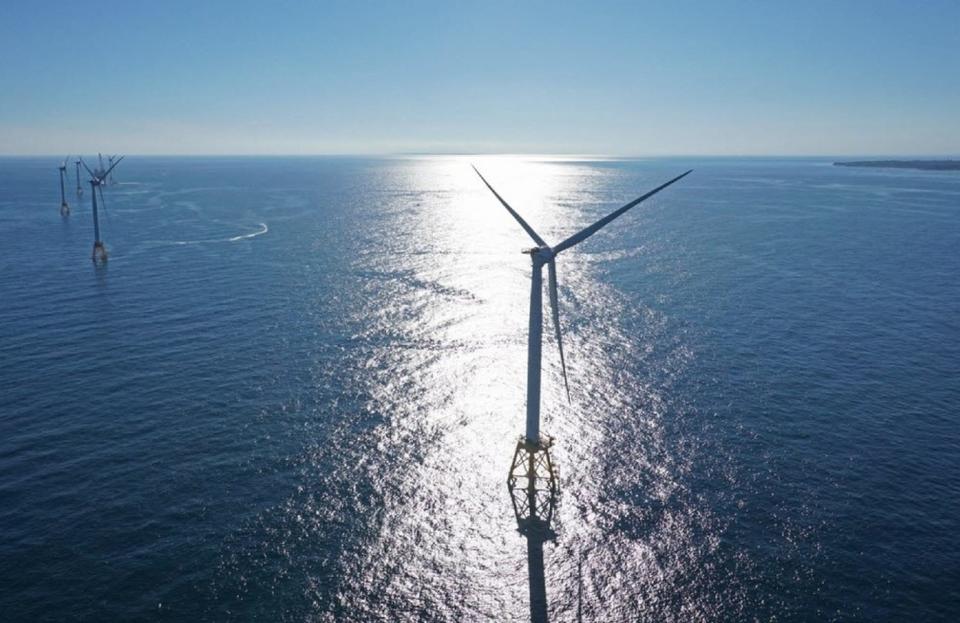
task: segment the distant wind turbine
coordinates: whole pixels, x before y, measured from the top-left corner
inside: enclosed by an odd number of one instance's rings
[[[108,168],[112,170],[114,161],[116,157],[115,155],[110,155],[112,156],[108,156]],[[108,179],[109,185],[115,185],[116,182],[112,174],[110,174]]]
[[[79,157],[75,162],[76,172],[76,193],[78,197],[82,196],[83,192],[80,180],[80,171],[81,161]]]
[[[107,262],[107,251],[101,239],[100,233],[98,212],[97,193],[99,189],[101,203],[106,204],[103,199],[102,188],[113,169],[123,160],[123,156],[121,156],[104,171],[102,163],[102,156],[100,159],[100,166],[96,171],[92,171],[81,158],[81,163],[91,177],[90,181],[92,200],[92,208],[95,236],[95,240],[91,259],[95,262],[99,261],[103,262]]]
[[[632,208],[688,175],[691,169],[630,202],[596,222],[552,247],[547,244],[519,214],[498,194],[474,166],[475,172],[497,199],[538,246],[522,251],[532,257],[532,273],[529,321],[526,416],[526,433],[518,442],[508,479],[508,485],[520,529],[549,523],[557,490],[556,471],[549,455],[552,438],[540,435],[541,340],[542,336],[542,268],[547,265],[550,305],[567,397],[570,399],[559,319],[556,260],[558,254],[580,243]],[[538,481],[546,481],[546,488],[537,488]],[[524,486],[517,487],[518,479],[527,479]],[[538,499],[538,493],[547,493],[547,499]]]
[[[66,168],[67,170],[67,164],[69,160],[69,155],[63,161],[63,163],[58,167],[59,171],[61,197],[60,216],[66,216],[70,214],[70,209],[65,197],[65,181],[67,177]]]

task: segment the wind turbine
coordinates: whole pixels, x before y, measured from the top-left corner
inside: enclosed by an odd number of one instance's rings
[[[520,531],[524,533],[549,529],[558,489],[556,469],[550,458],[549,449],[553,442],[552,438],[540,434],[540,408],[542,317],[542,268],[547,265],[550,304],[567,396],[570,400],[559,319],[556,256],[583,241],[635,206],[688,175],[691,169],[630,202],[577,233],[551,247],[531,227],[493,188],[474,166],[475,172],[497,199],[538,246],[522,251],[531,256],[532,270],[528,343],[526,430],[518,442],[508,477],[508,485]],[[538,482],[544,481],[547,487],[538,489]],[[518,487],[522,479],[527,481]]]
[[[102,187],[111,172],[123,158],[122,155],[105,170],[102,164],[102,156],[100,159],[100,167],[95,171],[91,171],[81,157],[81,163],[91,177],[90,182],[91,188],[93,217],[95,236],[95,240],[91,259],[95,262],[99,261],[103,262],[107,262],[107,251],[100,237],[100,233],[98,213],[97,192],[99,190],[101,201],[105,206],[102,193]]]
[[[108,156],[108,166],[111,170],[112,169],[115,157],[117,156],[113,155],[112,156]],[[111,173],[108,180],[110,185],[115,185],[116,183]]]
[[[66,216],[70,214],[70,209],[65,197],[65,180],[67,176],[66,170],[69,157],[68,155],[59,167],[60,188],[61,192],[61,201],[60,212],[61,216]]]
[[[80,180],[80,169],[81,161],[79,157],[75,162],[76,172],[76,193],[78,197],[82,196],[83,192]]]

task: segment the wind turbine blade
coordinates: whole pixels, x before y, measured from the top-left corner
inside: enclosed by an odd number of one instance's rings
[[[81,157],[80,162],[86,171],[90,174],[91,178],[96,178],[96,177],[86,164]]]
[[[104,170],[103,164],[102,153],[101,155],[98,151],[99,166],[99,170],[102,171]]]
[[[530,227],[519,214],[510,207],[507,203],[493,188],[476,168],[475,166],[471,165],[476,173],[488,188],[534,241],[539,245],[544,246],[548,246],[544,240]]]
[[[559,318],[557,280],[555,260],[548,261],[548,279],[549,295],[552,315],[556,338],[559,350],[563,376],[568,402],[571,402],[563,348]]]
[[[553,252],[556,254],[581,242],[624,213],[631,208],[647,199],[691,173],[691,169],[632,201],[590,226],[561,242],[557,245],[553,247]]]
[[[125,156],[122,156],[116,160],[103,174],[102,178],[100,179],[106,179],[106,178],[109,174],[120,162],[124,157]]]

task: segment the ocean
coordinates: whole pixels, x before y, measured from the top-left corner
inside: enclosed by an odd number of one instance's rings
[[[527,621],[811,621],[956,621],[960,616],[960,180],[956,173],[833,167],[829,158],[652,159],[396,157],[390,158],[128,157],[118,166],[100,218],[110,261],[95,267],[89,185],[78,199],[70,165],[68,217],[59,216],[58,158],[0,158],[0,619],[7,621]],[[542,570],[517,527],[506,486],[507,469],[524,420],[530,240],[473,173],[471,162],[550,244],[691,167],[695,172],[559,257],[560,307],[571,394],[567,402],[549,315],[544,326],[543,430],[553,436],[561,486],[552,540],[543,545]],[[532,610],[528,577],[543,573],[547,604]]]

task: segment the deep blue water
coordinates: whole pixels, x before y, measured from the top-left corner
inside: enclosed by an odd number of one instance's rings
[[[89,197],[69,196],[73,214],[60,218],[56,159],[0,159],[0,620],[74,620],[463,621],[528,619],[527,548],[514,520],[504,481],[516,438],[523,430],[529,258],[518,252],[531,243],[461,159],[130,158],[116,168],[117,185],[107,188],[103,229],[111,260],[99,269],[91,263],[92,230]],[[544,429],[554,435],[562,480],[556,542],[545,544],[544,574],[552,621],[830,620],[953,621],[960,617],[960,174],[837,167],[821,159],[557,161],[477,159],[488,180],[552,243],[692,165],[696,172],[558,259],[572,404],[566,403],[549,322],[544,343]]]

